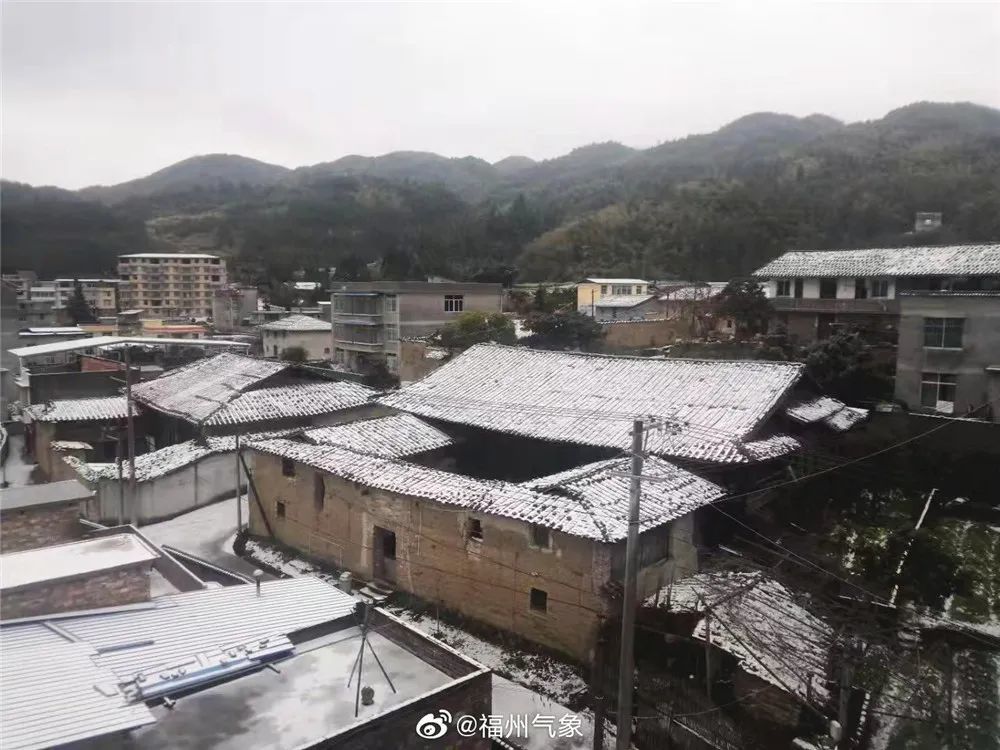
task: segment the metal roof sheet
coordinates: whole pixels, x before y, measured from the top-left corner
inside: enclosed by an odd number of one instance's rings
[[[79,501],[87,499],[93,496],[93,492],[75,479],[61,481],[35,485],[30,485],[0,489],[0,511],[16,510],[53,504]]]
[[[266,379],[287,369],[288,363],[260,359],[229,353],[222,353],[211,357],[205,358],[166,373],[159,378],[136,385],[132,390],[134,399],[162,412],[193,422],[200,423],[247,390],[259,384]]]
[[[584,279],[584,282],[603,284],[645,284],[650,283],[645,280],[633,278],[617,278],[595,277],[591,277]]]
[[[625,538],[627,533],[628,491],[616,498],[612,481],[605,485],[601,503],[592,503],[583,495],[536,491],[524,485],[492,480],[482,480],[406,462],[359,453],[337,446],[310,445],[282,439],[249,443],[249,449],[294,460],[340,478],[384,491],[466,508],[472,512],[494,515],[536,524],[572,535],[604,542],[615,542]],[[723,490],[665,462],[659,462],[659,470],[671,476],[675,490],[666,501],[646,505],[639,530],[645,531],[686,513],[698,503],[711,502]],[[601,467],[611,472],[612,467]]]
[[[113,396],[91,398],[58,400],[29,406],[24,409],[24,413],[33,421],[42,422],[92,421],[101,421],[125,419],[127,414],[126,396]],[[133,402],[133,416],[141,413]]]
[[[764,278],[787,277],[892,277],[1000,275],[1000,243],[963,245],[806,251],[789,251],[754,272],[754,276]]]
[[[629,308],[634,307],[647,301],[653,299],[654,295],[608,295],[602,296],[599,300],[594,303],[595,307],[600,308]]]
[[[67,543],[23,550],[0,555],[0,590],[7,591],[68,578],[152,561],[160,555],[134,534],[126,533]]]
[[[204,423],[211,426],[235,425],[274,420],[322,415],[363,406],[379,395],[377,391],[352,381],[323,381],[259,389],[245,393],[219,409],[206,419]]]
[[[802,374],[803,364],[785,362],[659,359],[571,353],[483,344],[473,346],[429,375],[381,399],[383,404],[427,417],[535,438],[623,449],[629,448],[632,423],[636,417],[651,416],[667,421],[671,428],[650,432],[647,448],[655,454],[720,462],[745,462],[751,459],[739,448],[767,420]]]
[[[447,434],[415,416],[408,414],[401,414],[380,418],[353,422],[306,431],[303,436],[311,443],[323,445],[338,445],[356,451],[386,458],[397,458],[433,450],[451,445],[453,441]]]
[[[162,337],[150,337],[97,336],[89,338],[83,338],[24,347],[8,350],[13,356],[26,357],[71,351],[82,351],[99,347],[121,345],[125,343],[148,346],[163,345],[175,345],[221,347],[246,347],[250,344],[238,341],[207,339],[182,339]]]
[[[266,331],[332,331],[332,325],[330,322],[304,315],[294,314],[265,324],[260,326],[261,330]]]

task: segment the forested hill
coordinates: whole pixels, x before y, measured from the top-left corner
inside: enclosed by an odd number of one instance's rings
[[[386,275],[415,278],[428,272],[458,278],[535,280],[573,278],[588,273],[721,279],[748,272],[785,249],[910,243],[914,211],[942,211],[946,226],[935,236],[920,235],[920,243],[1000,240],[1000,111],[971,104],[918,103],[891,112],[879,120],[848,125],[820,114],[802,118],[764,112],[745,116],[710,134],[696,135],[640,151],[615,142],[587,145],[542,163],[517,155],[492,164],[474,157],[454,159],[423,152],[398,152],[379,157],[353,156],[294,170],[230,154],[194,157],[129,183],[74,192],[2,183],[2,262],[4,270],[26,267],[49,276],[112,271],[119,251],[194,250],[227,254],[237,276],[248,282],[287,277],[294,269],[351,268],[381,258]]]

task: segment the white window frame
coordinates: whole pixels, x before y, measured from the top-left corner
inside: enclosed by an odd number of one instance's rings
[[[869,297],[882,299],[889,298],[889,279],[871,279],[869,286]]]
[[[954,407],[957,395],[957,375],[953,373],[922,372],[920,402],[922,407],[933,409],[939,413],[954,414]],[[925,387],[930,387],[934,389],[934,405],[926,404],[924,397]],[[941,396],[949,395],[948,390],[950,389],[951,401]]]
[[[398,309],[398,300],[396,295],[386,295],[384,298],[384,313],[396,313]]]
[[[923,318],[923,348],[936,349],[961,350],[963,348],[964,336],[964,318],[927,316]],[[935,341],[928,343],[928,327],[931,321],[940,321],[940,337]],[[949,327],[958,329],[958,346],[953,346],[947,345]]]
[[[464,295],[444,295],[444,312],[449,313],[460,313],[464,311]]]
[[[776,297],[787,298],[792,296],[792,279],[778,279],[776,282]]]

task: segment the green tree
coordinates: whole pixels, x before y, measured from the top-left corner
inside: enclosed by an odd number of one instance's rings
[[[573,310],[573,312],[543,313],[534,313],[528,316],[525,322],[526,329],[531,331],[531,335],[523,339],[523,343],[533,348],[571,350],[590,350],[600,341],[604,334],[602,327],[590,317]]]
[[[490,313],[470,311],[462,313],[453,321],[443,327],[438,334],[442,345],[449,348],[465,349],[479,343],[491,342],[510,345],[516,343],[516,335],[513,321],[501,313]]]
[[[333,275],[333,280],[348,281],[366,281],[370,280],[370,273],[368,268],[363,259],[357,254],[351,253],[341,258],[340,262],[336,266]]]
[[[758,282],[748,279],[730,281],[718,297],[715,304],[715,309],[718,315],[734,319],[736,326],[737,336],[750,335],[766,332],[768,320],[773,312],[773,307],[767,299]]]
[[[82,287],[78,280],[74,278],[74,283],[73,292],[67,304],[67,311],[70,318],[74,324],[87,323],[93,323],[97,322],[96,316],[84,297]]]
[[[889,397],[891,393],[891,378],[875,364],[872,349],[858,332],[838,332],[824,340],[818,341],[806,349],[804,357],[808,375],[824,392],[846,401],[855,402]]]
[[[296,345],[294,346],[287,347],[281,350],[280,359],[291,362],[300,363],[304,362],[308,360],[308,352],[304,347]]]

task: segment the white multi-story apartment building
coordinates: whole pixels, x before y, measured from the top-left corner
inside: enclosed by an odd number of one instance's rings
[[[141,309],[154,316],[167,317],[211,317],[214,291],[225,285],[227,280],[225,263],[219,256],[203,254],[163,253],[138,253],[119,256],[119,264],[121,307],[127,309]]]
[[[121,283],[120,279],[78,278],[57,278],[54,282],[56,293],[55,308],[61,308],[66,307],[74,292],[74,287],[76,283],[80,284],[84,298],[89,306],[95,311],[98,316],[111,316],[116,313],[118,289]]]

